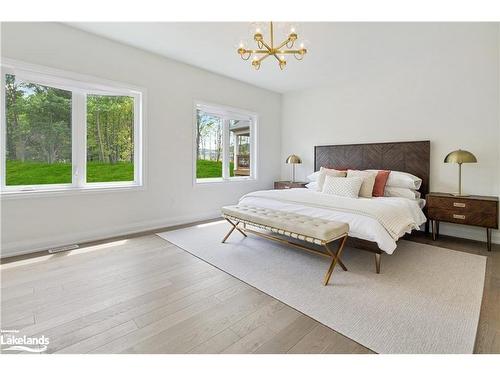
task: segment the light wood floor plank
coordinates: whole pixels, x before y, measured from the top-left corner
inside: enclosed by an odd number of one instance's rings
[[[223,302],[218,301],[208,309],[197,314],[164,330],[157,334],[130,347],[124,352],[131,353],[185,353],[227,328],[242,316],[250,313],[264,304],[270,297],[252,290],[245,290]]]
[[[299,341],[306,335],[313,330],[318,323],[311,318],[305,315],[299,315],[296,319],[273,336],[263,344],[258,347],[254,352],[264,354],[270,353],[273,354],[282,354],[286,353]]]
[[[316,353],[331,354],[372,353],[370,350],[362,347],[348,338],[319,323],[307,334],[292,347],[288,352],[294,354],[312,354]]]
[[[85,339],[78,341],[71,345],[62,348],[61,350],[55,351],[55,353],[61,354],[66,353],[70,354],[75,353],[87,353],[93,349],[101,346],[115,339],[123,336],[134,331],[138,328],[132,320],[126,322],[106,330],[103,330]]]
[[[229,346],[240,339],[240,337],[230,329],[226,329],[190,350],[189,354],[190,353],[195,354],[216,354],[220,353]]]

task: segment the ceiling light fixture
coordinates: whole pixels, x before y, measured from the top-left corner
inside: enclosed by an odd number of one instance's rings
[[[266,43],[263,34],[259,28],[256,29],[253,38],[257,43],[258,49],[251,50],[244,47],[243,43],[240,43],[237,52],[243,60],[249,60],[253,54],[252,65],[256,70],[260,69],[261,63],[263,60],[270,56],[274,56],[277,60],[280,68],[282,71],[286,66],[287,62],[285,59],[285,54],[291,54],[298,60],[302,60],[307,52],[307,50],[302,42],[299,49],[292,49],[298,37],[298,36],[293,27],[291,29],[287,39],[275,47],[274,44],[274,37],[273,22],[270,22],[270,43]],[[284,50],[283,47],[289,48]]]

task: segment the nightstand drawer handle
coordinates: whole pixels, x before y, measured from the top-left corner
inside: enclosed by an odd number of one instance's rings
[[[453,218],[456,219],[466,220],[465,219],[465,215],[463,215],[453,214]]]
[[[453,205],[454,207],[458,207],[465,208],[466,206],[466,204],[464,203],[454,202]]]

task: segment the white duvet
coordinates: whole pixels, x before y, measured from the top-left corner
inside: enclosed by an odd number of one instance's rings
[[[350,225],[349,236],[376,242],[380,249],[389,254],[393,253],[396,248],[396,240],[405,234],[425,223],[426,218],[421,209],[424,201],[395,197],[363,198],[344,198],[304,189],[289,189],[285,190],[274,190],[253,192],[242,197],[239,202],[241,204],[286,211],[324,219],[345,222]],[[393,215],[397,220],[391,222],[387,221],[388,213]]]

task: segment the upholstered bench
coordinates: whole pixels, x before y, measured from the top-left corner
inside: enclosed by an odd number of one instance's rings
[[[221,208],[223,217],[231,224],[231,228],[222,241],[224,244],[235,229],[245,236],[249,233],[291,245],[332,259],[331,263],[324,277],[324,285],[328,284],[334,269],[337,263],[347,272],[347,269],[340,259],[341,254],[348,235],[349,227],[347,223],[326,220],[309,216],[284,211],[244,205],[234,205]],[[247,226],[255,227],[279,235],[318,245],[325,249],[324,251],[295,242],[290,241],[261,231],[256,231],[248,228]],[[330,244],[339,239],[339,245],[336,251],[331,249]]]

